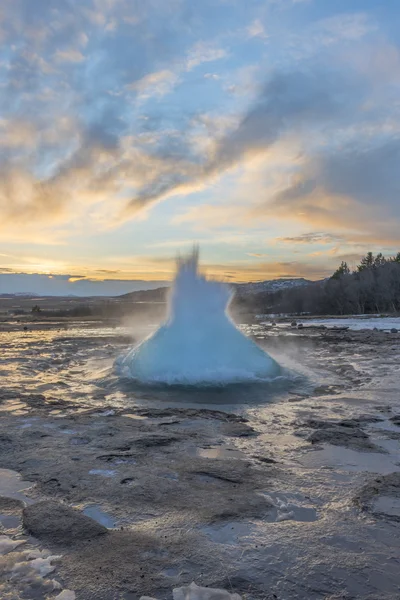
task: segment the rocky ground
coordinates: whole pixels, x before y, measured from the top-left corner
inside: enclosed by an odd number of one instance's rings
[[[272,385],[240,386],[221,389],[140,388],[117,380],[110,369],[112,361],[129,343],[126,331],[72,327],[67,331],[3,332],[0,409],[0,553],[1,594],[2,599],[133,600],[145,595],[170,599],[172,588],[196,581],[198,585],[223,588],[249,599],[309,600],[363,598],[372,600],[400,598],[400,409],[399,384],[400,333],[272,330],[256,324],[245,329],[291,372],[287,378]]]

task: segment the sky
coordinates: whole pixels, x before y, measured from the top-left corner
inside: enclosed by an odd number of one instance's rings
[[[31,291],[58,294],[93,289],[126,291],[172,279],[177,255],[199,243],[203,268],[209,275],[232,283],[285,277],[319,279],[329,275],[343,259],[353,267],[368,250],[394,255],[400,248],[400,4],[395,0],[138,0],[6,0],[0,3],[0,293]]]

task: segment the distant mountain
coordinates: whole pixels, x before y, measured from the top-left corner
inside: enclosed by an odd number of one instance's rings
[[[165,302],[167,293],[170,287],[158,287],[160,288],[144,290],[136,291],[117,296],[116,300],[123,302],[131,302],[135,303],[142,302]]]
[[[292,278],[288,279],[269,280],[258,282],[251,282],[243,284],[236,284],[234,285],[237,295],[241,296],[269,292],[274,292],[286,289],[307,285],[313,282],[302,278]]]
[[[40,295],[38,294],[27,292],[6,293],[2,294],[0,291],[0,297],[3,298],[30,298],[40,297]]]
[[[37,296],[44,297],[54,296],[63,297],[113,297],[127,292],[154,289],[166,285],[166,282],[158,280],[154,281],[136,280],[106,279],[96,280],[73,274],[60,275],[56,274],[49,275],[45,274],[11,273],[0,273],[0,295],[5,298],[7,293],[10,297],[16,296],[33,297]]]
[[[301,278],[291,279],[268,280],[259,282],[254,282],[239,284],[231,284],[231,286],[239,297],[254,295],[261,293],[270,292],[307,285],[313,282]],[[161,287],[153,290],[144,290],[132,292],[118,296],[117,299],[123,302],[165,302],[169,287]]]

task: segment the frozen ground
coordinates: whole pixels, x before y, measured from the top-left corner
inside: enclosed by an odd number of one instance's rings
[[[144,595],[171,599],[171,589],[195,581],[198,585],[226,589],[250,600],[395,599],[400,597],[400,408],[399,385],[400,333],[280,329],[276,332],[259,324],[242,328],[292,373],[273,385],[239,385],[216,388],[140,387],[117,378],[110,368],[115,357],[131,344],[127,330],[74,327],[65,331],[1,332],[0,457],[0,475],[0,550],[1,597],[14,600],[64,598],[80,600],[134,600]]]

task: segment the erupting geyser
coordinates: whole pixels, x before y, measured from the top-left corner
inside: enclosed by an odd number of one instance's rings
[[[227,315],[226,310],[231,298],[231,291],[227,285],[217,281],[209,280],[198,272],[198,251],[194,250],[190,256],[178,259],[176,276],[171,290],[168,319],[158,330],[125,355],[117,360],[117,368],[122,376],[148,383],[157,382],[172,384],[222,384],[259,379],[272,378],[280,375],[280,367],[276,362],[251,340],[241,333]]]

